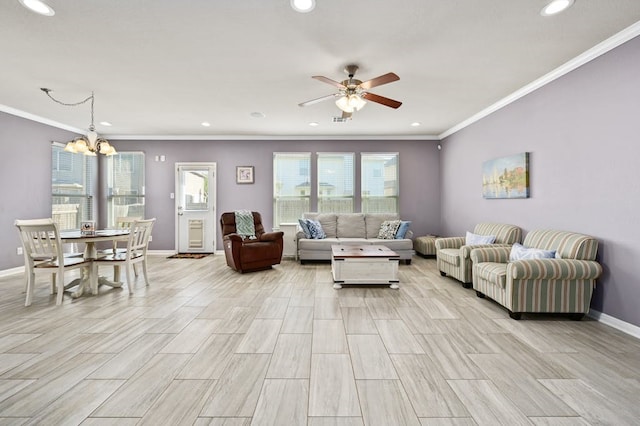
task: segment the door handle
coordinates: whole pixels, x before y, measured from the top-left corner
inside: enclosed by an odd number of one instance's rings
[[[178,216],[182,216],[183,214],[183,208],[182,206],[178,206],[178,213],[177,211]]]

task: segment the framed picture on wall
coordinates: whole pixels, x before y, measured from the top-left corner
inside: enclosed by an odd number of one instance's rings
[[[254,184],[254,166],[236,166],[236,182],[239,184]]]
[[[494,159],[484,162],[482,166],[482,191],[484,199],[525,198],[529,198],[529,152],[524,152],[518,154]]]

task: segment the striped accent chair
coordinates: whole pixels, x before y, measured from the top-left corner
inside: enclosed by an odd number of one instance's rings
[[[507,308],[512,319],[520,319],[522,313],[569,313],[573,319],[579,320],[589,311],[590,303],[596,280],[602,273],[602,266],[595,260],[599,241],[589,236],[570,232],[547,230],[534,230],[527,234],[523,243],[525,247],[556,251],[556,259],[529,259],[509,261],[510,249],[505,247],[497,248],[479,248],[472,250],[471,257],[473,264],[473,287],[479,297],[487,296]]]
[[[466,237],[456,237],[438,238],[435,243],[436,249],[437,266],[442,276],[450,276],[462,282],[464,288],[471,288],[472,278],[472,264],[470,256],[471,250],[475,248],[486,247],[505,247],[510,248],[512,244],[521,241],[522,235],[521,228],[508,224],[486,223],[480,223],[475,226],[473,233],[486,236],[491,235],[496,237],[494,245],[465,245]]]

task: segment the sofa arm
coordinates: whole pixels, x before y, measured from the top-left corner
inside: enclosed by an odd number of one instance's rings
[[[277,241],[282,239],[284,235],[284,232],[280,231],[277,231],[273,232],[260,234],[259,241]]]
[[[413,239],[414,234],[413,231],[409,230],[407,230],[407,231],[404,238],[407,239]]]
[[[235,233],[230,233],[232,234],[228,234],[223,237],[223,240],[230,240],[233,242],[241,242],[243,241],[243,237]]]
[[[597,279],[602,273],[602,267],[598,262],[592,261],[568,259],[526,259],[510,262],[507,267],[507,276],[516,279],[556,279],[571,280],[580,279],[584,280],[589,279]]]
[[[466,259],[470,259],[471,251],[475,249],[494,248],[507,248],[507,259],[504,263],[508,262],[509,255],[511,248],[512,244],[479,244],[477,245],[464,245],[460,248],[461,250],[461,257]]]
[[[467,246],[472,248],[470,255],[471,260],[475,264],[486,262],[503,263],[508,263],[511,248],[507,247],[496,247],[494,245],[478,247],[480,246]]]
[[[307,238],[304,232],[302,231],[298,231],[296,234],[296,240],[304,239]]]
[[[435,245],[437,250],[451,248],[459,248],[465,244],[466,238],[464,237],[447,237],[445,238],[436,238]]]

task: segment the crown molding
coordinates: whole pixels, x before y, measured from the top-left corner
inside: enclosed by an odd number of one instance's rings
[[[53,127],[72,132],[84,134],[86,130],[76,128],[62,123],[39,116],[1,104],[0,105],[0,112],[3,112],[26,119]]]
[[[536,90],[565,75],[583,65],[610,51],[624,43],[640,35],[640,20],[630,26],[586,51],[580,55],[569,61],[545,75],[537,79],[474,115],[438,135],[441,140],[486,117],[496,111],[510,104]]]
[[[111,135],[103,133],[100,134],[111,140],[201,140],[205,141],[216,140],[312,140],[417,140],[421,141],[428,140],[440,140],[437,135],[125,135],[113,134]]]

